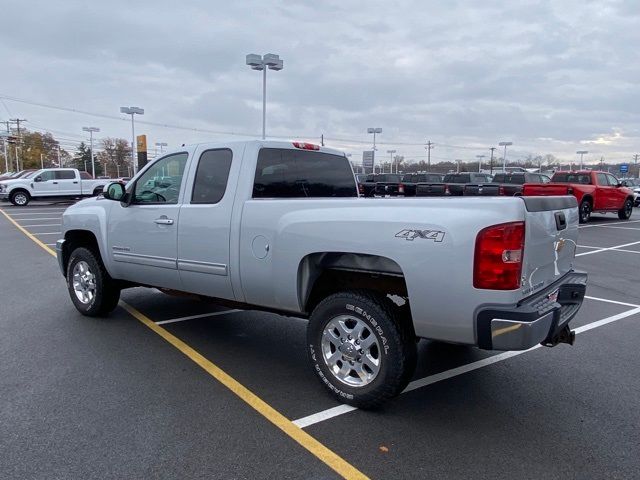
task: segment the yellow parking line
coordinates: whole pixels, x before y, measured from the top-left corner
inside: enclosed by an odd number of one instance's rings
[[[345,460],[299,427],[286,417],[194,349],[162,327],[156,324],[141,312],[121,300],[120,305],[131,315],[189,358],[255,410],[283,432],[341,476],[347,480],[367,479],[368,477]],[[55,256],[55,251],[39,240],[16,222],[2,210],[0,210],[5,217],[18,229],[42,248],[48,253]]]

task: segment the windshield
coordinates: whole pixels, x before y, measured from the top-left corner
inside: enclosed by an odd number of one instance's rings
[[[32,178],[37,172],[38,171],[34,171],[27,173],[20,177],[23,178]]]

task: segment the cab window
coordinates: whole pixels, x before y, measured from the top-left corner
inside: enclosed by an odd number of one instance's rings
[[[142,204],[176,204],[181,190],[182,180],[188,154],[185,152],[170,155],[160,159],[151,166],[145,172],[136,182],[133,194],[133,203]]]

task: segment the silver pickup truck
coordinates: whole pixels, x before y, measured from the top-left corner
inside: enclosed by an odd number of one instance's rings
[[[416,342],[420,338],[472,345],[491,350],[519,350],[542,344],[574,343],[569,323],[582,305],[586,284],[586,274],[572,270],[578,231],[578,212],[575,197],[373,199],[359,198],[355,179],[347,157],[339,151],[311,144],[267,141],[191,145],[165,155],[145,167],[126,185],[111,183],[100,197],[84,200],[68,208],[63,217],[63,238],[56,243],[57,257],[73,304],[86,316],[105,315],[117,307],[121,289],[139,286],[186,292],[240,308],[265,310],[309,319],[307,343],[312,369],[329,391],[341,401],[362,407],[372,407],[402,391],[412,376],[416,362]]]

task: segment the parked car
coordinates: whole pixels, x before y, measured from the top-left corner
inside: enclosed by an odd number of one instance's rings
[[[461,172],[459,173],[452,173],[445,175],[443,181],[445,184],[445,193],[450,195],[461,196],[464,194],[465,184],[469,184],[482,185],[491,183],[491,175],[479,172]]]
[[[0,200],[9,201],[17,206],[25,206],[33,199],[68,199],[96,195],[101,193],[108,180],[83,179],[81,173],[77,169],[63,168],[49,168],[34,171],[21,178],[11,179],[0,182]]]
[[[508,196],[521,195],[523,190],[522,186],[526,183],[541,183],[545,184],[550,182],[550,177],[546,175],[538,173],[522,172],[518,172],[506,173],[500,172],[495,174],[491,183],[499,185],[499,194]]]
[[[634,205],[634,192],[630,188],[624,187],[616,177],[608,172],[592,171],[565,171],[555,173],[548,184],[524,184],[523,189],[523,196],[542,196],[571,195],[575,196],[579,205],[580,217],[580,223],[585,223],[589,221],[592,212],[607,213],[617,213],[620,220],[628,220],[631,216]]]
[[[0,177],[0,181],[22,178],[23,178],[36,171],[37,170],[31,169],[28,169],[17,172],[14,172],[6,174]]]
[[[475,346],[490,350],[524,350],[541,343],[548,346],[575,341],[569,325],[583,301],[587,276],[572,269],[578,230],[578,212],[575,197],[558,197],[543,203],[523,197],[403,199],[360,199],[348,158],[338,150],[305,143],[276,141],[248,141],[185,146],[146,165],[128,184],[110,183],[102,196],[83,200],[67,208],[62,217],[62,235],[56,244],[58,262],[74,307],[85,316],[104,316],[116,308],[122,288],[145,286],[190,293],[242,308],[267,310],[308,319],[306,344],[313,373],[337,400],[361,407],[372,407],[401,392],[410,380],[416,363],[416,342],[419,337]]]
[[[639,208],[640,204],[640,179],[624,179],[621,183],[625,186],[633,190],[634,194],[634,206]]]
[[[366,197],[379,196],[384,196],[388,195],[393,196],[404,195],[404,188],[401,184],[402,175],[399,174],[384,173],[380,174],[369,174],[365,177],[364,182],[360,184],[363,187],[358,189],[362,195]]]
[[[436,173],[412,173],[403,175],[401,182],[403,186],[404,196],[409,197],[416,196],[416,193],[418,184],[428,185],[435,184],[441,184],[443,180],[444,175]]]

